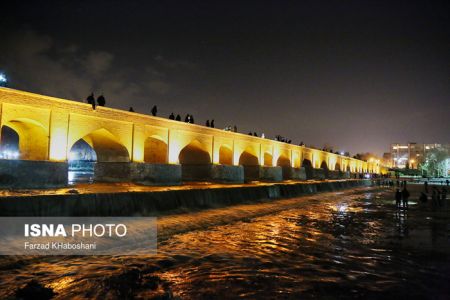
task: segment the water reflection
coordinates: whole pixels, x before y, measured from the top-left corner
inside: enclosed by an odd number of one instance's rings
[[[157,256],[113,257],[68,257],[1,259],[0,296],[11,295],[17,287],[33,277],[38,277],[40,281],[58,292],[57,298],[63,299],[68,297],[121,298],[179,297],[185,299],[234,298],[335,298],[391,298],[403,295],[426,298],[445,294],[449,277],[449,267],[441,262],[449,261],[450,246],[448,242],[448,212],[435,212],[417,206],[408,210],[397,210],[392,202],[391,194],[361,189],[353,191],[323,194],[254,205],[244,205],[187,214],[162,217],[158,220],[159,242]]]

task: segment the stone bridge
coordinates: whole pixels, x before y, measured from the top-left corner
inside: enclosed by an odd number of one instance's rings
[[[288,179],[333,178],[347,178],[369,173],[380,173],[380,168],[377,162],[367,162],[336,154],[268,139],[157,117],[105,107],[98,107],[94,110],[89,104],[46,96],[5,88],[0,88],[1,133],[6,129],[15,131],[19,138],[19,156],[15,159],[0,159],[0,186],[58,186],[67,184],[68,157],[71,149],[77,141],[84,140],[96,152],[95,181],[132,181],[145,184],[176,184],[182,181],[200,181],[241,182],[254,180],[279,181]]]

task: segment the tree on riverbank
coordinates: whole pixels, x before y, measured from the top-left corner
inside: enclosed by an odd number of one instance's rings
[[[424,160],[420,165],[420,169],[422,170],[423,174],[429,176],[433,177],[448,176],[448,161],[450,157],[449,151],[444,149],[433,149],[428,151]]]

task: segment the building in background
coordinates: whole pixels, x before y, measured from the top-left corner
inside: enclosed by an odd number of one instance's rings
[[[393,168],[401,168],[418,169],[419,164],[424,160],[427,154],[430,150],[437,149],[441,149],[450,150],[450,144],[420,144],[413,142],[405,144],[401,144],[397,143],[391,144],[390,153],[385,153],[382,157],[386,159],[385,164]]]

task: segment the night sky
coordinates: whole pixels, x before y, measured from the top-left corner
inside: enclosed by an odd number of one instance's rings
[[[135,111],[149,114],[152,106],[158,105],[160,115],[166,117],[172,112],[181,114],[192,113],[197,124],[215,118],[216,128],[237,125],[239,132],[256,131],[272,138],[277,134],[318,147],[328,144],[335,149],[353,153],[370,151],[381,154],[389,149],[389,144],[395,142],[410,142],[450,143],[450,1],[442,1],[361,1],[235,1],[79,1],[71,3],[67,1],[10,1],[1,3],[0,32],[0,70],[5,71],[10,79],[9,87],[80,101],[93,91],[97,96],[103,92],[110,107],[125,109],[132,106]]]

